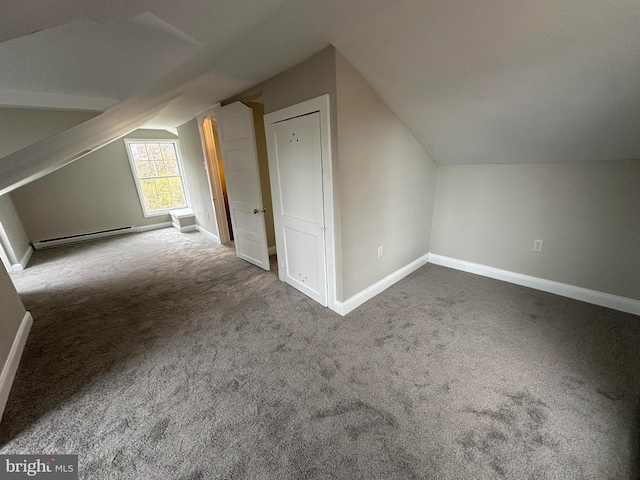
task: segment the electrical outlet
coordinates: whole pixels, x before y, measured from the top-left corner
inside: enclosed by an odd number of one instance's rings
[[[533,251],[540,252],[543,250],[543,240],[537,239],[535,239],[533,245]]]
[[[378,246],[377,253],[377,257],[380,258],[383,256],[383,246],[381,245],[382,246]]]

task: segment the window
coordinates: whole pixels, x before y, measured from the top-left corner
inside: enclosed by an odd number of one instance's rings
[[[125,139],[128,154],[136,185],[145,216],[167,213],[170,210],[188,207],[186,190],[183,178],[181,162],[177,140],[151,140]]]

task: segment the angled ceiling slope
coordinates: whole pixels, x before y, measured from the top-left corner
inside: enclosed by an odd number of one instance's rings
[[[640,72],[640,31],[635,24],[640,15],[640,2],[627,0],[544,0],[536,3],[528,0],[394,0],[248,0],[241,2],[189,0],[115,0],[111,2],[77,2],[73,0],[52,0],[44,3],[34,0],[6,0],[0,3],[0,16],[5,22],[0,37],[18,46],[63,31],[88,31],[87,25],[102,24],[106,32],[115,25],[147,33],[129,36],[128,44],[144,52],[150,37],[166,40],[171,56],[168,68],[150,60],[148,78],[138,72],[127,78],[116,68],[119,78],[111,82],[83,70],[81,65],[66,65],[88,81],[74,77],[77,89],[65,90],[65,52],[85,58],[93,51],[128,56],[100,45],[64,48],[48,66],[30,63],[22,82],[9,71],[18,66],[22,58],[5,53],[0,94],[22,87],[49,89],[51,95],[123,101],[83,125],[0,160],[0,193],[15,187],[141,125],[175,127],[207,107],[284,70],[330,43],[338,46],[439,164],[548,162],[640,158],[640,89],[636,88]],[[19,36],[47,27],[52,29],[25,38]],[[106,66],[86,61],[98,69]]]
[[[217,41],[203,48],[187,34],[183,34],[150,14],[139,15],[135,18],[120,21],[115,13],[115,26],[111,25],[107,30],[124,30],[131,32],[131,26],[145,33],[139,36],[131,35],[130,40],[136,49],[147,48],[151,37],[169,39],[173,46],[178,45],[178,57],[198,52],[174,68],[164,55],[165,62],[139,62],[132,66],[136,68],[153,66],[155,71],[143,68],[148,84],[132,88],[137,91],[103,113],[62,133],[29,146],[0,159],[0,194],[6,193],[53,171],[138,128],[143,127],[157,114],[168,109],[180,113],[182,118],[172,116],[164,127],[174,127],[215,103],[215,98],[230,95],[230,88],[247,88],[244,81],[231,82],[222,76],[210,73],[212,66],[233,47],[235,40],[253,28],[282,2],[278,0],[252,0],[244,3],[244,8],[229,11],[224,1],[203,3],[197,0],[186,0],[180,3],[159,0],[154,2],[131,2],[126,5],[143,5],[151,3],[158,9],[173,13],[168,17],[179,18],[185,11],[194,13],[193,22],[197,31],[203,20],[196,14],[218,4],[220,16],[206,19],[207,28],[212,30]],[[132,86],[130,79],[122,78],[131,74],[131,70],[117,68],[116,83],[120,86],[114,90],[113,82],[90,81],[86,84],[89,90],[81,92],[92,97],[75,96],[82,98],[105,98],[130,95]],[[70,48],[71,56],[80,54],[86,58],[97,56],[103,46],[93,43],[87,48]],[[76,12],[76,2],[52,1],[61,8],[58,17],[73,18],[62,13]],[[85,31],[86,22],[73,22],[71,27],[64,25],[52,29],[77,33],[79,29]],[[64,75],[63,68],[57,67],[42,79],[43,88],[52,88],[46,85],[46,78],[55,78],[56,71]],[[115,54],[126,46],[111,44],[104,52]],[[88,73],[86,64],[76,65],[72,63],[80,77]],[[129,6],[123,8],[124,2],[114,2],[111,6],[116,10],[129,11]],[[28,35],[39,40],[36,44],[44,49],[42,42],[48,35]],[[202,77],[212,81],[205,92],[201,87]],[[65,65],[65,49],[55,59]],[[21,46],[20,38],[4,43]],[[192,88],[199,93],[197,101],[189,93]],[[186,97],[187,110],[178,100]],[[65,82],[58,82],[58,88],[65,88]],[[8,62],[19,57],[8,55]],[[105,93],[105,88],[111,88],[113,93]],[[112,31],[105,36],[114,39]],[[66,94],[53,91],[62,98]],[[3,2],[2,8],[6,10],[8,5]],[[37,19],[43,20],[43,16],[35,15]]]
[[[19,106],[69,108],[64,99],[83,98],[87,109],[103,106],[109,107],[127,98],[164,74],[170,71],[194,55],[202,45],[152,14],[148,12],[129,18],[104,24],[88,20],[75,20],[70,23],[0,43],[0,64],[13,66],[0,70],[0,88],[3,93],[0,100],[4,106],[17,105],[19,101],[30,102]],[[50,97],[46,105],[40,105],[46,95]],[[77,102],[72,107],[79,108]]]
[[[369,81],[388,104],[409,127],[439,164],[496,163],[531,163],[640,158],[640,89],[637,82],[640,77],[640,2],[624,0],[552,0],[536,1],[516,0],[468,1],[460,0],[424,1],[400,0],[392,9],[369,16],[334,43]]]

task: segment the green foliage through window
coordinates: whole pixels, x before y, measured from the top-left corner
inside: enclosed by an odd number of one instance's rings
[[[132,166],[143,202],[146,213],[156,213],[179,208],[183,208],[187,206],[186,198],[175,141],[162,141],[154,142],[130,140],[126,142]]]

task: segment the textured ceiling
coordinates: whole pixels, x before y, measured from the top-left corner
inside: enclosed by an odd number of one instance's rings
[[[200,44],[150,13],[144,13],[124,20],[103,24],[87,20],[75,20],[66,24],[12,40],[0,43],[0,64],[11,64],[12,68],[0,69],[0,85],[6,89],[114,99],[114,104],[128,97],[155,79],[176,67],[195,54],[201,48]]]
[[[46,107],[73,108],[81,104],[106,106],[123,100],[121,114],[146,106],[136,98],[154,98],[154,118],[146,118],[146,126],[175,127],[211,105],[245,89],[294,64],[332,42],[363,75],[439,164],[548,162],[640,158],[640,27],[640,2],[623,0],[476,0],[234,0],[114,0],[107,2],[78,2],[74,0],[4,0],[0,4],[0,61],[0,105],[29,105],[29,99]]]
[[[517,1],[507,0],[475,1],[448,0],[444,1],[402,1],[387,10],[371,16],[335,42],[348,59],[357,67],[439,163],[493,163],[548,162],[640,158],[640,27],[640,1]]]

